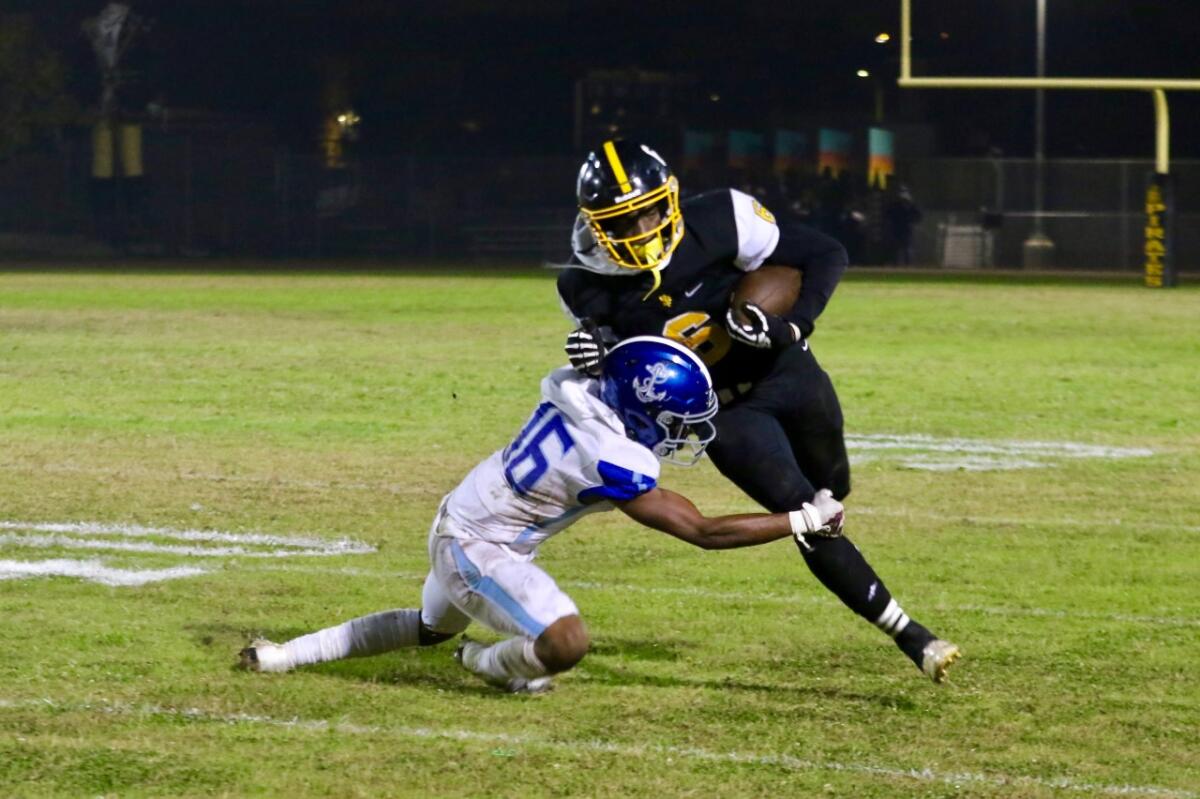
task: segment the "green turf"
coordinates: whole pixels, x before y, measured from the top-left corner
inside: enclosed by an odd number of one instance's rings
[[[203,567],[207,574],[135,587],[110,587],[67,577],[0,580],[0,796],[814,796],[885,797],[1200,796],[1200,291],[1150,291],[1134,284],[850,276],[821,320],[812,346],[839,388],[851,436],[928,435],[935,441],[1064,442],[1153,453],[1123,458],[1045,456],[1042,468],[928,471],[911,460],[952,454],[857,449],[848,530],[908,611],[967,651],[947,686],[930,685],[878,631],[849,613],[815,582],[790,544],[709,554],[633,526],[619,513],[590,518],[546,545],[539,561],[577,601],[594,637],[591,654],[546,697],[500,696],[455,667],[447,646],[264,676],[231,670],[237,649],[254,633],[284,638],[378,609],[418,604],[428,524],[438,500],[478,460],[510,438],[537,400],[539,377],[562,360],[563,319],[547,272],[364,274],[94,272],[0,272],[0,522],[78,522],[361,540],[377,551],[331,557],[219,557],[83,548],[79,541],[188,545],[168,530],[139,537],[0,529],[0,561],[93,560],[121,569]],[[664,470],[664,480],[713,514],[753,508],[707,464],[690,471]]]

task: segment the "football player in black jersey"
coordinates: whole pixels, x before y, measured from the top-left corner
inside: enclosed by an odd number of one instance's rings
[[[807,227],[780,228],[771,213],[751,196],[732,189],[710,191],[680,202],[678,181],[662,158],[646,145],[616,139],[587,155],[576,184],[579,212],[573,232],[573,259],[557,280],[563,307],[579,327],[568,336],[566,350],[576,370],[595,375],[610,344],[634,335],[662,335],[688,345],[708,364],[722,407],[715,421],[717,437],[707,450],[717,469],[767,510],[778,513],[811,502],[819,489],[829,488],[840,501],[851,491],[841,408],[829,377],[816,361],[807,340],[847,265],[846,251],[837,241]],[[851,609],[887,633],[927,676],[939,683],[960,652],[956,645],[941,639],[906,614],[859,551],[844,535],[810,536],[798,543],[812,573]],[[801,294],[790,312],[779,318],[753,305],[730,309],[730,295],[739,278],[765,264],[787,265],[802,272]]]

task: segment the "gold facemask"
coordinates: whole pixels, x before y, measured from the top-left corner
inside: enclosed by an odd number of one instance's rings
[[[638,270],[655,269],[678,247],[683,235],[683,222],[679,204],[678,181],[672,176],[663,186],[619,204],[600,210],[581,209],[588,222],[596,242],[603,247],[611,260],[622,267]],[[624,237],[613,234],[614,222],[622,217],[634,217],[659,204],[663,204],[663,213],[658,225],[648,230],[640,230]]]

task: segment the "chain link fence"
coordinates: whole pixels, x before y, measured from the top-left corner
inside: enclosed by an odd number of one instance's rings
[[[1054,242],[1054,265],[1062,268],[1141,271],[1144,259],[1145,194],[1148,178],[1154,168],[1153,160],[1046,160],[1043,167],[1044,202],[1041,215],[1034,212],[1037,165],[1032,159],[928,159],[900,163],[901,179],[911,186],[926,214],[917,232],[918,261],[943,265],[950,249],[948,239],[969,237],[968,229],[977,237],[979,261],[952,265],[1021,267],[1024,242],[1033,234],[1038,216],[1045,234]],[[1176,250],[1179,267],[1188,271],[1200,267],[1200,234],[1192,224],[1200,215],[1200,161],[1182,161],[1171,164],[1176,202]]]

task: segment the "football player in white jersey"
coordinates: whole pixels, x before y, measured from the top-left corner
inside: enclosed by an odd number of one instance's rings
[[[599,379],[582,376],[569,366],[555,370],[542,381],[542,402],[512,442],[477,465],[441,503],[428,538],[431,569],[424,584],[421,607],[374,613],[279,644],[258,639],[240,653],[240,666],[258,671],[281,672],[303,665],[447,641],[476,621],[511,637],[490,646],[464,638],[454,655],[460,663],[492,685],[511,692],[540,692],[550,687],[550,675],[572,668],[588,649],[588,635],[574,602],[533,560],[539,545],[586,514],[616,507],[641,524],[709,550],[758,545],[793,535],[802,545],[807,538],[840,535],[843,507],[826,489],[790,512],[704,517],[687,498],[658,486],[659,460],[689,465],[697,461],[716,434],[711,421],[719,409],[711,378],[702,360],[686,347],[661,337],[630,337],[608,352]]]

